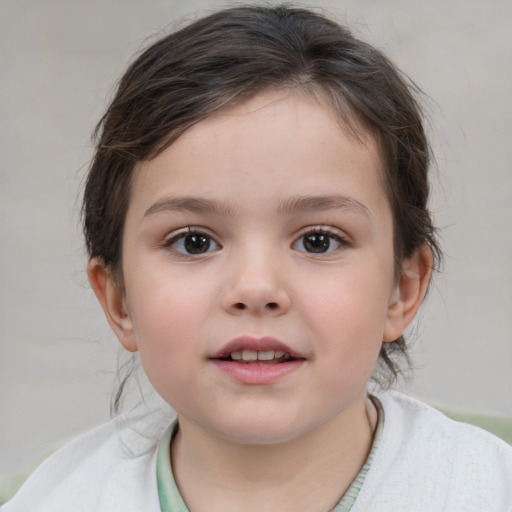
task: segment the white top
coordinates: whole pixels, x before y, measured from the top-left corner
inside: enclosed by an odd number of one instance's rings
[[[384,416],[382,435],[374,453],[372,463],[353,506],[350,512],[400,512],[404,511],[425,512],[512,512],[512,447],[477,427],[455,422],[423,403],[396,392],[376,394],[382,405]],[[127,419],[123,415],[95,429],[67,445],[47,459],[28,479],[13,499],[0,508],[0,512],[122,512],[160,512],[156,475],[156,459],[159,442],[168,424],[156,413]]]
[[[351,512],[387,511],[436,512],[512,512],[512,447],[503,441],[477,427],[448,419],[443,414],[421,402],[396,392],[390,392],[378,396],[385,413],[383,433],[367,476]]]

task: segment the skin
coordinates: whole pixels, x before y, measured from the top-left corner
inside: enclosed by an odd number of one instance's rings
[[[89,262],[89,278],[112,328],[127,351],[139,351],[143,367],[156,390],[178,413],[180,429],[172,448],[173,470],[182,495],[191,511],[242,510],[329,511],[339,500],[366,461],[377,419],[365,391],[383,341],[394,341],[410,323],[422,301],[430,277],[431,251],[422,247],[412,259],[403,262],[404,274],[395,276],[392,215],[382,182],[381,161],[375,141],[363,133],[362,142],[347,134],[329,110],[310,97],[276,92],[260,95],[246,103],[226,109],[195,125],[155,159],[137,165],[126,220],[123,245],[123,291],[99,259]],[[247,384],[231,377],[210,358],[238,336],[278,338],[301,357],[296,369],[271,383]],[[185,243],[189,226],[206,237],[211,246],[202,254],[187,254]],[[330,247],[324,252],[311,252],[308,235],[324,233]]]

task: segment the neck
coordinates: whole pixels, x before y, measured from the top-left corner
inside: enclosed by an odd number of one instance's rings
[[[323,512],[332,509],[342,497],[364,464],[370,450],[377,419],[374,407],[369,400],[363,399],[325,423],[297,438],[283,443],[268,445],[249,445],[232,442],[180,418],[180,429],[173,443],[172,452],[173,472],[180,491],[191,512],[240,511],[265,510]]]

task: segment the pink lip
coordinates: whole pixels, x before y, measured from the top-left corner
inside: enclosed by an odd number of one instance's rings
[[[235,380],[241,383],[246,384],[258,385],[271,384],[275,383],[289,374],[297,370],[306,363],[304,359],[294,359],[286,362],[275,364],[247,363],[240,363],[218,359],[212,359],[212,363],[223,372]]]
[[[240,383],[256,385],[271,384],[275,383],[289,374],[299,369],[306,361],[305,357],[278,340],[270,337],[255,338],[248,336],[243,336],[234,339],[227,344],[221,349],[210,357],[210,361],[218,368],[227,375]],[[231,353],[245,350],[250,350],[263,351],[268,350],[281,351],[290,354],[293,359],[281,363],[271,364],[266,364],[261,362],[241,363],[220,359],[227,356]]]

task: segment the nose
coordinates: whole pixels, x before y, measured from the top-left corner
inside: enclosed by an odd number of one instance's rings
[[[276,315],[284,314],[289,310],[291,302],[283,271],[270,258],[257,261],[251,259],[232,266],[229,278],[222,296],[222,307],[231,314]]]

